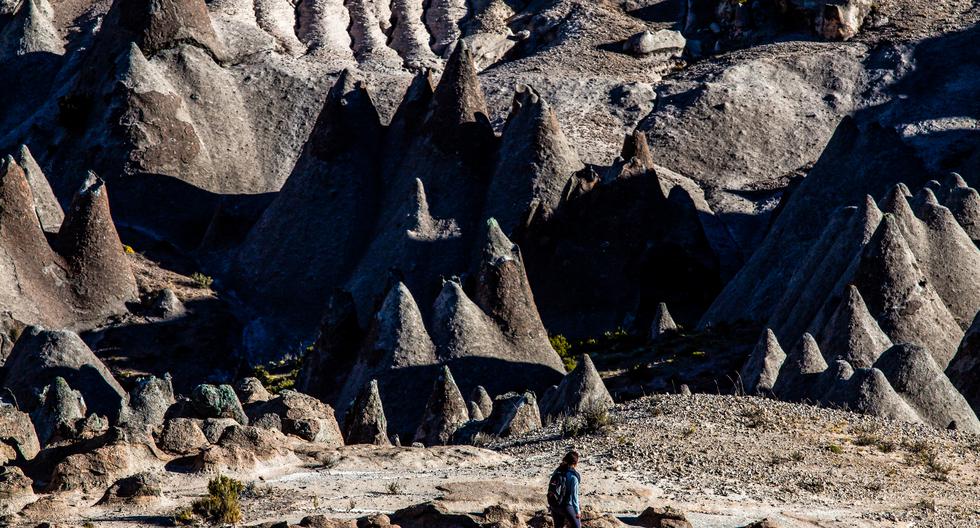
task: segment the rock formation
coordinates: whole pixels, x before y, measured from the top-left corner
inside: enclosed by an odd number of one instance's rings
[[[612,407],[614,402],[597,370],[588,354],[584,354],[577,364],[574,370],[565,376],[550,397],[543,399],[541,403],[541,412],[546,420],[553,420],[563,416],[573,416],[585,412],[591,412]]]
[[[469,419],[466,404],[458,387],[448,367],[443,367],[442,372],[436,380],[426,406],[423,418],[415,434],[415,440],[427,446],[438,445],[445,445],[451,443],[455,434]]]
[[[786,355],[772,330],[767,328],[764,334],[756,345],[740,373],[741,380],[745,394],[768,394],[772,392],[783,364],[786,360]]]
[[[357,444],[390,445],[387,430],[387,422],[384,411],[377,381],[373,379],[365,386],[353,405],[348,411],[344,426],[345,439],[348,445]]]
[[[32,460],[40,450],[40,445],[33,423],[28,414],[20,411],[15,406],[0,402],[0,466],[5,466],[9,463],[23,462]]]
[[[980,314],[978,314],[959,347],[956,354],[951,361],[945,372],[951,382],[970,404],[975,413],[980,414]]]
[[[73,390],[62,377],[56,377],[52,382],[42,390],[39,396],[39,406],[33,411],[31,416],[41,446],[45,447],[62,440],[70,440],[75,438],[79,428],[79,423],[85,419],[87,412],[85,403],[80,392]]]
[[[499,396],[494,401],[494,411],[486,420],[483,430],[490,435],[497,437],[517,437],[525,435],[542,427],[542,420],[536,397],[533,392],[528,391],[523,394],[511,393]]]
[[[47,232],[57,232],[64,219],[64,213],[52,190],[47,178],[26,145],[21,145],[20,149],[14,156],[15,161],[23,170],[31,189],[31,193],[34,200],[34,207],[43,230]]]
[[[282,433],[297,436],[307,441],[320,443],[334,447],[344,445],[343,436],[332,407],[308,395],[291,390],[284,390],[275,398],[263,404],[254,411],[254,416],[273,415],[278,416]]]
[[[233,388],[229,385],[218,385],[202,384],[195,387],[191,395],[191,403],[194,411],[204,418],[231,418],[243,425],[248,425],[249,421]]]
[[[809,386],[829,367],[812,335],[805,333],[798,344],[787,356],[780,370],[772,391],[782,399],[793,401],[809,398]]]
[[[475,403],[484,417],[487,417],[491,415],[493,408],[493,401],[486,390],[482,385],[479,385],[471,391],[470,401]]]
[[[882,352],[891,347],[892,343],[869,312],[856,286],[850,285],[837,308],[820,333],[820,349],[827,361],[844,360],[856,368],[870,368]]]
[[[651,339],[656,340],[669,335],[680,330],[668,311],[666,303],[658,303],[657,310],[654,315],[653,321],[651,325],[650,332]]]

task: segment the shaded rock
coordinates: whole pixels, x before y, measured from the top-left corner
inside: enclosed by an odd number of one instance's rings
[[[151,433],[159,430],[170,407],[176,403],[171,377],[169,373],[160,378],[149,376],[139,378],[129,395],[129,404],[124,410],[119,423],[133,432],[140,432]]]
[[[337,519],[329,518],[324,515],[318,514],[304,517],[300,522],[299,525],[305,528],[358,528],[356,519]]]
[[[345,435],[347,444],[370,444],[386,446],[390,444],[387,432],[387,424],[377,381],[372,379],[364,388],[348,412],[345,424]]]
[[[201,429],[210,444],[216,443],[228,427],[240,425],[238,422],[230,418],[207,418],[200,425]],[[263,426],[263,418],[267,415],[262,415],[264,416],[252,421],[254,426],[269,429],[281,430],[281,423],[278,419],[278,415],[268,415],[273,416],[277,419],[275,423],[269,426]]]
[[[123,441],[115,441],[91,451],[68,456],[56,466],[50,478],[47,490],[52,492],[59,491],[80,490],[86,492],[102,492],[119,479],[136,473],[158,464],[159,460],[149,446],[141,443],[130,443]]]
[[[110,212],[108,196],[104,181],[90,172],[84,183],[74,196],[57,236],[56,245],[60,254],[64,257],[73,276],[71,287],[81,308],[93,316],[101,316],[122,311],[126,302],[137,299],[137,286],[129,260],[120,241]]]
[[[681,510],[668,506],[664,507],[647,507],[636,519],[637,523],[641,526],[648,528],[693,528],[693,526],[687,519],[685,513]]]
[[[868,311],[861,294],[855,286],[850,285],[837,308],[820,333],[820,350],[828,361],[839,359],[845,360],[856,368],[870,368],[884,350],[892,345],[891,341]]]
[[[155,295],[149,307],[149,312],[152,316],[164,319],[170,319],[178,317],[184,314],[187,311],[183,304],[173,291],[169,288],[164,288]]]
[[[162,488],[161,479],[152,473],[144,472],[136,475],[125,477],[112,484],[97,504],[116,504],[158,500],[162,495]]]
[[[497,437],[516,437],[525,435],[542,427],[541,414],[533,392],[528,391],[523,394],[511,393],[499,396],[494,401],[494,412],[487,418],[487,422],[483,427],[484,432]]]
[[[178,455],[188,455],[195,454],[210,445],[197,420],[189,418],[174,418],[165,422],[163,429],[156,442],[158,447],[170,453]]]
[[[234,390],[230,385],[216,385],[201,384],[194,389],[191,395],[191,400],[194,410],[204,418],[232,418],[244,425],[248,425],[248,419]]]
[[[661,303],[658,304],[651,326],[650,333],[651,339],[656,340],[668,335],[675,333],[679,328],[671,316],[667,308],[666,303]]]
[[[472,402],[476,403],[484,417],[488,417],[492,413],[493,407],[493,401],[486,390],[482,385],[478,385],[472,390],[470,398]]]
[[[757,521],[756,521],[742,527],[740,528],[781,528],[781,525],[767,518]]]
[[[14,158],[23,170],[30,186],[36,213],[42,228],[47,232],[57,232],[64,219],[64,213],[60,204],[55,196],[47,178],[34,158],[26,145],[22,145]]]
[[[352,39],[352,48],[355,58],[361,62],[369,62],[376,65],[387,64],[398,66],[402,62],[396,51],[386,45],[387,37],[382,31],[373,2],[360,0],[347,0],[345,4],[350,15],[351,22],[348,29]]]
[[[857,287],[863,295],[870,313],[874,316],[883,331],[895,342],[914,343],[927,348],[933,355],[938,365],[943,369],[949,363],[962,336],[962,331],[954,318],[920,270],[898,223],[894,215],[886,215],[871,240],[862,253],[854,281]]]
[[[278,396],[259,407],[258,414],[273,414],[279,416],[283,433],[297,436],[308,441],[326,444],[334,447],[344,445],[344,441],[332,407],[311,396],[292,390],[284,390]]]
[[[767,328],[764,334],[754,348],[740,372],[741,381],[746,394],[767,394],[772,392],[780,371],[786,359],[786,355],[772,330]]]
[[[448,367],[443,367],[442,371],[436,380],[426,406],[425,414],[416,432],[414,440],[427,446],[438,445],[445,445],[451,443],[455,434],[469,419],[466,404]]]
[[[76,333],[68,331],[53,331],[31,326],[19,339],[6,363],[1,385],[10,390],[22,408],[33,410],[41,403],[37,396],[43,388],[60,376],[82,393],[89,412],[107,416],[111,422],[117,421],[126,402],[126,394],[104,365],[92,352]]]
[[[880,369],[895,389],[926,423],[938,428],[946,428],[954,423],[959,430],[974,432],[980,432],[980,421],[965,399],[956,389],[937,364],[931,354],[922,347],[910,344],[898,344],[887,351],[875,362],[875,368]]]
[[[401,509],[396,511],[390,516],[391,522],[403,528],[479,528],[480,524],[467,514],[461,514],[449,513],[447,509],[438,503],[426,502]]]
[[[922,423],[922,420],[914,409],[897,393],[883,373],[875,368],[865,368],[838,373],[836,379],[826,381],[823,386],[830,388],[818,398],[824,405],[840,407],[864,414],[913,423]]]
[[[218,61],[224,59],[227,53],[214,31],[206,5],[203,0],[145,0],[134,2],[117,0],[110,9],[111,13],[107,17],[107,23],[112,22],[119,24],[120,28],[135,35],[135,41],[146,54],[153,55],[163,50],[187,43],[202,48]],[[118,19],[113,19],[112,14],[118,15]]]
[[[273,398],[273,397],[259,380],[253,377],[247,377],[240,380],[235,386],[235,391],[242,404],[247,405],[255,403],[265,402]]]
[[[40,444],[33,424],[28,414],[20,411],[14,406],[0,402],[0,467],[13,462],[30,461],[40,452]]]
[[[225,430],[216,444],[200,453],[194,463],[195,470],[205,472],[235,472],[254,471],[262,465],[287,463],[293,454],[286,449],[287,439],[281,432],[250,426],[233,425]]]
[[[630,37],[624,44],[623,50],[635,56],[641,57],[654,54],[663,55],[667,58],[680,57],[686,45],[686,40],[680,31],[663,29],[654,32],[644,31]]]
[[[8,60],[18,56],[22,56],[34,53],[48,53],[61,55],[65,52],[64,43],[52,21],[53,11],[47,0],[25,0],[15,14],[0,30],[0,61]]]
[[[966,187],[954,187],[949,192],[948,196],[945,201],[945,205],[949,208],[955,219],[971,239],[975,245],[980,241],[980,195],[975,189]]]
[[[12,515],[18,512],[27,505],[35,501],[37,497],[34,493],[32,480],[26,476],[19,467],[0,464],[0,516]]]
[[[467,2],[463,0],[432,0],[425,12],[425,23],[431,35],[431,48],[436,55],[444,56],[455,43],[462,42],[461,38],[460,24],[468,13]]]
[[[799,343],[787,357],[780,371],[773,389],[774,393],[782,399],[790,401],[800,400],[807,397],[810,384],[814,382],[818,376],[826,370],[828,366],[814,338],[809,333],[805,333]]]
[[[261,414],[256,418],[251,421],[251,424],[257,427],[264,429],[273,430],[281,432],[282,430],[282,420],[279,415],[271,412]]]
[[[573,416],[583,412],[604,408],[612,408],[614,402],[597,370],[588,354],[584,354],[578,362],[574,370],[563,378],[562,382],[558,385],[556,391],[552,392],[548,398],[542,400],[542,412],[546,420],[554,420],[561,416]]]
[[[485,418],[479,405],[474,401],[469,401],[467,405],[468,410],[469,414],[470,420],[478,422],[483,421]]]
[[[438,143],[449,148],[462,138],[454,138],[449,135],[460,132],[460,126],[483,128],[485,133],[490,130],[487,116],[489,115],[484,97],[470,49],[464,40],[459,40],[446,63],[442,76],[434,91],[429,113],[426,117],[426,129],[432,132]]]
[[[41,447],[63,440],[68,440],[76,438],[79,428],[80,422],[84,420],[86,415],[86,406],[81,393],[72,389],[64,378],[56,377],[51,384],[44,388],[39,396],[40,404],[31,414],[31,418],[34,424]]]
[[[872,0],[845,0],[832,3],[826,3],[817,8],[819,12],[816,22],[817,33],[827,40],[847,40],[855,36],[860,31],[865,19],[872,10],[873,4]]]
[[[496,219],[504,233],[513,233],[535,217],[548,218],[558,206],[563,191],[569,184],[570,178],[584,166],[562,132],[554,112],[543,98],[531,87],[522,85],[517,88],[503,133],[495,170],[489,185],[483,217]]]
[[[980,412],[980,312],[961,342],[956,354],[945,371],[950,381],[969,403],[976,414]]]
[[[435,56],[428,44],[429,40],[429,34],[422,22],[423,14],[423,5],[409,0],[391,0],[391,7],[393,27],[391,31],[389,45],[396,50],[403,59],[405,66],[411,69],[418,69],[433,64],[436,60]]]

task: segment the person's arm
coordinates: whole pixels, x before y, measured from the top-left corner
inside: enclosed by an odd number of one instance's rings
[[[570,504],[573,508],[577,516],[580,515],[579,490],[579,478],[572,474],[570,474],[568,478]]]

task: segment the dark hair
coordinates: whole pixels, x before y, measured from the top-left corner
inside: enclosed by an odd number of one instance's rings
[[[579,458],[579,454],[575,451],[570,451],[565,454],[559,467],[562,470],[566,470],[573,466],[577,465]]]

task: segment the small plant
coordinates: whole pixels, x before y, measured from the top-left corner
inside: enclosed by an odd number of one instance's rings
[[[686,439],[692,436],[696,433],[697,429],[695,425],[691,424],[685,428],[681,431],[681,437]]]
[[[857,436],[853,440],[854,445],[865,447],[863,446],[867,446],[878,445],[882,441],[880,436],[873,434],[869,432],[862,432]]]
[[[577,361],[572,352],[572,345],[564,335],[560,334],[548,337],[552,347],[558,354],[561,358],[567,372],[571,372],[577,365]]]
[[[566,416],[561,419],[561,433],[564,438],[576,437],[594,433],[602,433],[606,431],[614,424],[614,420],[607,407],[599,405],[588,407],[576,415]]]
[[[239,499],[245,488],[241,482],[231,478],[220,475],[208,482],[208,495],[193,502],[189,508],[180,508],[174,515],[174,521],[178,524],[191,524],[198,518],[212,523],[233,524],[240,522],[242,518]]]
[[[387,494],[392,495],[397,495],[401,494],[402,490],[402,485],[397,481],[392,481],[387,485],[386,490]]]
[[[892,453],[898,447],[894,441],[886,439],[880,439],[876,445],[878,450],[884,453]]]
[[[213,278],[200,272],[194,272],[190,277],[192,281],[198,288],[203,289],[210,289],[213,283]]]
[[[839,455],[843,453],[844,452],[843,448],[839,445],[835,444],[830,444],[827,446],[827,450],[834,454]]]
[[[805,455],[800,451],[795,451],[789,455],[790,459],[791,460],[797,462],[803,462],[805,459]]]
[[[356,508],[357,504],[354,498],[350,498],[348,502],[348,506],[347,511],[348,513],[353,512]]]
[[[133,247],[129,245],[125,244],[123,244],[123,248],[125,253],[128,254],[135,254],[135,251]]]
[[[482,448],[489,446],[493,442],[495,438],[491,435],[483,432],[479,432],[473,436],[471,441],[471,445]]]

